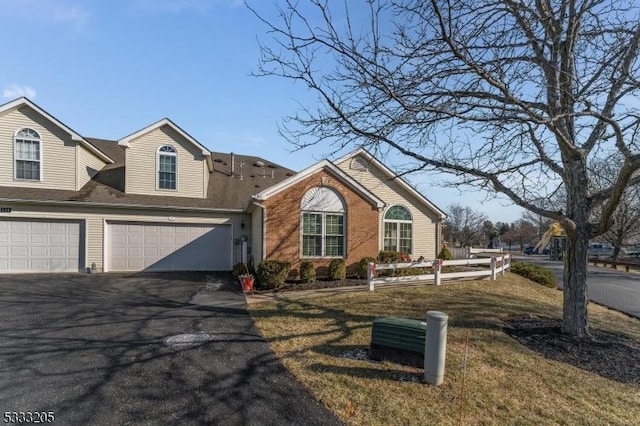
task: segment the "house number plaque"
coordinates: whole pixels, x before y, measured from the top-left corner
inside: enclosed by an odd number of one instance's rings
[[[9,207],[0,207],[0,213],[11,213],[11,208]]]

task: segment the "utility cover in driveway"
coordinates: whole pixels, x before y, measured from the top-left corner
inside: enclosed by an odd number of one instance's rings
[[[81,243],[84,239],[81,237],[82,225],[77,221],[19,220],[10,220],[0,219],[0,273],[51,272],[76,272],[80,271]]]
[[[232,236],[230,225],[155,224],[127,222],[108,223],[109,264],[108,271],[214,271],[231,270]]]

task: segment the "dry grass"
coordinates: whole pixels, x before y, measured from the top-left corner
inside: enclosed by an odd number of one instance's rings
[[[462,365],[466,330],[470,331],[470,341],[462,424],[586,424],[638,424],[640,417],[640,386],[615,381],[561,362],[551,360],[523,346],[502,331],[502,321],[508,314],[531,313],[557,318],[561,316],[562,292],[541,286],[512,274],[495,281],[471,281],[447,284],[441,287],[430,286],[360,292],[316,298],[262,303],[250,306],[250,312],[261,332],[288,369],[320,400],[348,424],[365,425],[457,424],[461,413]],[[408,375],[422,375],[421,370],[390,363],[375,363],[338,357],[344,351],[368,347],[372,320],[379,316],[398,316],[421,319],[428,310],[440,310],[449,313],[449,328],[445,382],[439,388],[399,379]],[[590,304],[589,311],[592,328],[620,332],[640,341],[640,322],[613,311]]]

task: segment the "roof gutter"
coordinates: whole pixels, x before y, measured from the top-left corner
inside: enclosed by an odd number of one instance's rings
[[[80,206],[89,207],[126,208],[139,210],[148,209],[170,210],[177,211],[209,212],[230,213],[245,213],[245,209],[225,209],[217,208],[195,207],[191,207],[152,205],[130,204],[123,204],[101,203],[93,202],[71,201],[40,200],[10,199],[12,198],[0,198],[0,202],[5,202],[29,204],[43,205]]]

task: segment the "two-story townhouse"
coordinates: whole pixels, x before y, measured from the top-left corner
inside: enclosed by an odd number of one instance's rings
[[[433,258],[439,247],[442,212],[403,180],[364,150],[358,150],[334,162],[323,160],[298,173],[258,157],[212,152],[169,119],[163,119],[116,141],[83,137],[28,99],[20,98],[0,106],[0,273],[103,271],[107,272],[192,270],[197,271],[230,270],[234,263],[272,258],[290,261],[296,267],[304,259],[323,267],[331,258],[344,258],[352,268],[363,256],[375,256],[380,249],[409,252],[414,257]]]

